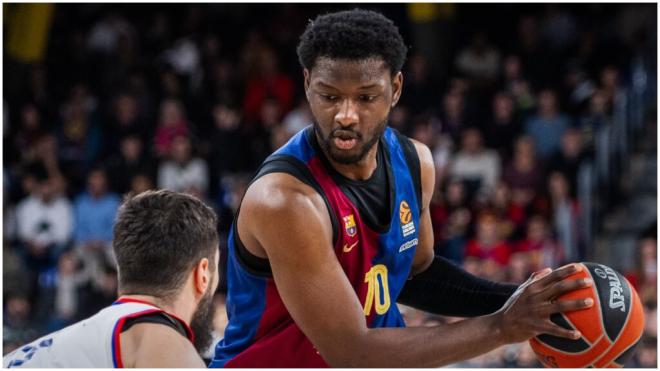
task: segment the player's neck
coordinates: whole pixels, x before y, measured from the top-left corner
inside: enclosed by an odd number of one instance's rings
[[[335,161],[325,152],[325,156],[333,168],[346,178],[354,180],[367,180],[372,176],[377,167],[377,154],[379,143],[376,142],[362,160],[352,164],[342,164]]]

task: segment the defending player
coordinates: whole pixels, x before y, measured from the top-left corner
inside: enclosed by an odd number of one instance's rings
[[[227,308],[229,319],[224,338],[217,347],[211,367],[427,367],[444,365],[471,358],[507,343],[523,341],[541,333],[573,338],[577,333],[558,327],[549,320],[550,314],[588,307],[592,303],[584,300],[552,302],[558,294],[591,284],[587,281],[559,282],[575,268],[539,272],[518,288],[481,280],[434,256],[429,204],[434,187],[434,163],[429,149],[387,127],[388,114],[402,93],[402,68],[407,50],[393,22],[375,12],[354,10],[320,16],[310,23],[301,39],[297,53],[304,70],[304,87],[315,121],[265,161],[246,193],[229,237]],[[435,313],[480,317],[431,328],[405,328],[396,301]]]
[[[119,298],[115,303],[89,318],[19,348],[3,358],[3,367],[51,368],[132,367],[205,367],[196,349],[206,349],[210,343],[213,312],[212,296],[218,285],[217,267],[219,255],[215,213],[196,198],[168,191],[147,191],[125,201],[118,212],[114,233],[113,247],[117,258],[119,281]]]

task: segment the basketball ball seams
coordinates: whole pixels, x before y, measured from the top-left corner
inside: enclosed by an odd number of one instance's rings
[[[546,334],[541,334],[535,338],[542,344],[555,351],[567,354],[578,355],[590,350],[592,344],[586,340],[583,336],[578,339],[568,339]],[[555,324],[563,328],[572,330],[576,329],[575,325],[562,313],[556,313],[551,316],[551,321]],[[566,345],[570,344],[571,349],[560,350],[552,344],[558,342],[562,342]]]
[[[591,290],[595,296],[594,303],[601,303],[601,300],[598,289],[596,288],[597,282],[593,276],[589,268],[583,263],[581,263],[585,270],[589,276],[593,283]],[[594,311],[598,313],[598,315],[601,325],[602,332],[606,335],[607,334],[605,322],[604,317],[602,311],[602,307],[599,306],[598,310]]]
[[[585,354],[592,350],[592,345],[597,344],[603,339],[603,334],[592,344],[590,343],[583,337],[579,339],[589,344],[589,348],[585,349],[585,350],[573,352],[569,352],[565,350],[559,349],[543,341],[539,341],[538,336],[534,339],[542,345],[555,352],[568,355],[577,356]],[[564,339],[567,340],[573,340],[571,339]]]
[[[624,334],[628,324],[628,322],[633,312],[633,306],[635,305],[634,300],[631,300],[630,309],[626,319],[626,322],[619,333],[616,338],[603,354],[603,355],[594,361],[594,364],[599,363],[603,359],[609,358],[613,360],[616,360],[624,354],[627,350],[631,349],[637,345],[643,335],[643,331],[640,331],[640,333],[636,340],[629,346],[624,350],[613,356],[608,354],[611,349],[617,345],[617,342],[622,334]]]

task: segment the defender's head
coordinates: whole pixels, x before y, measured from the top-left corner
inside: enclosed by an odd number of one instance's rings
[[[300,40],[297,50],[300,62],[303,68],[306,95],[315,119],[316,135],[326,154],[333,160],[342,164],[358,163],[377,142],[386,127],[388,114],[401,95],[402,81],[401,69],[405,61],[407,49],[402,38],[393,22],[381,14],[373,11],[355,9],[323,15],[310,22]]]
[[[217,224],[216,213],[195,197],[165,190],[143,192],[124,201],[119,210],[114,228],[113,248],[116,256],[118,268],[119,295],[147,295],[156,297],[166,301],[174,301],[180,295],[194,298],[196,309],[190,324],[196,335],[196,346],[204,348],[210,340],[210,324],[213,313],[212,298],[218,284],[217,270],[219,258]]]

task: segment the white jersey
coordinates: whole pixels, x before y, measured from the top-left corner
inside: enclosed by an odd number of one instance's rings
[[[120,334],[125,321],[131,318],[135,318],[156,312],[165,312],[150,304],[130,299],[120,299],[110,306],[103,309],[93,316],[53,333],[47,335],[17,349],[3,357],[3,368],[17,367],[40,368],[122,368],[121,355]],[[192,334],[186,324],[186,329],[191,339]]]

